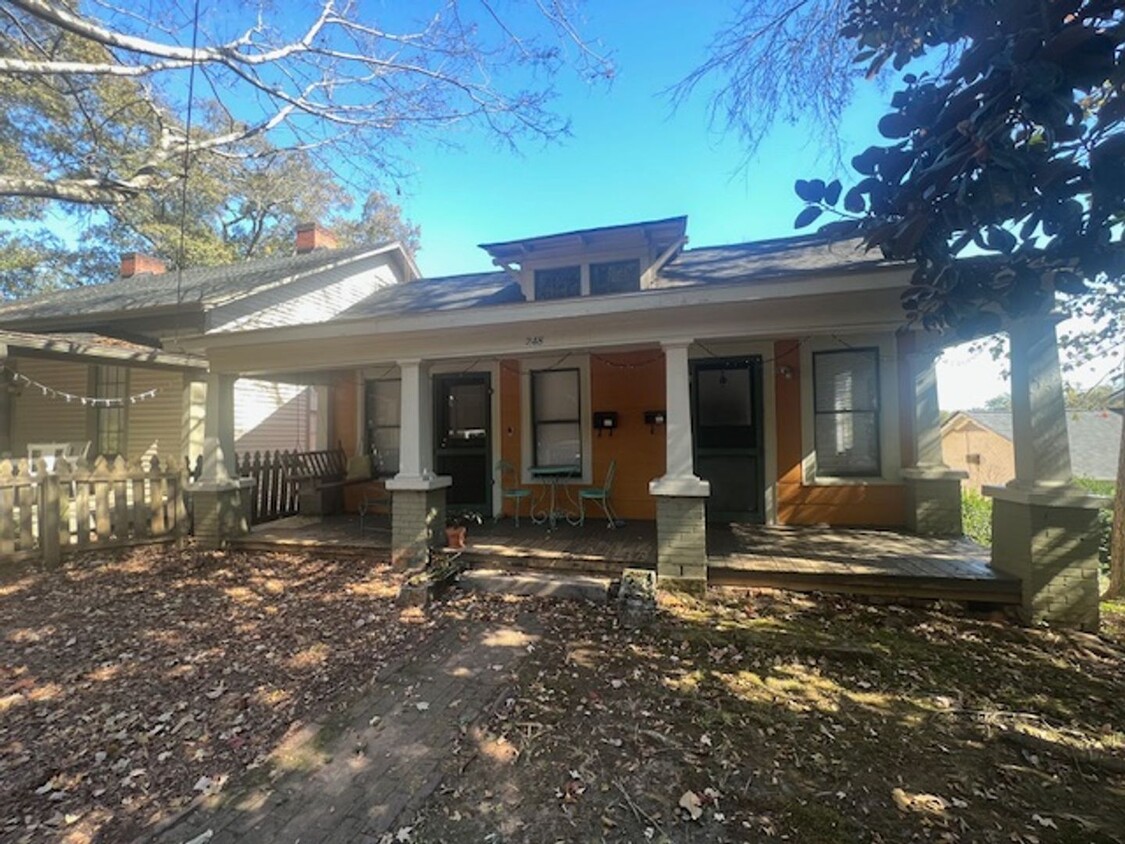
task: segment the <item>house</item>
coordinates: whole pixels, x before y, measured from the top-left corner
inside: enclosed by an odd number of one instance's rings
[[[21,362],[7,367],[44,387],[40,390],[14,383],[7,450],[19,457],[30,441],[92,440],[92,453],[120,453],[134,457],[157,450],[163,458],[196,460],[203,452],[199,421],[204,413],[206,360],[183,350],[182,338],[203,332],[275,327],[327,319],[365,299],[380,288],[419,277],[411,258],[395,243],[337,250],[331,234],[313,223],[298,228],[294,254],[269,257],[227,266],[168,272],[161,261],[133,252],[122,257],[120,276],[111,282],[41,295],[0,306],[0,325],[25,345],[8,342],[10,351],[18,348]],[[296,381],[280,373],[274,380],[242,379],[234,391],[234,448],[241,451],[322,448],[327,442],[327,387],[314,381]],[[167,374],[157,370],[178,361],[189,384],[169,387]],[[112,360],[115,370],[101,358],[128,349]],[[113,436],[102,432],[116,425]]]
[[[191,416],[191,388],[206,373],[206,361],[191,353],[167,351],[153,346],[89,333],[30,333],[0,329],[0,457],[27,458],[31,445],[50,443],[81,443],[80,452],[89,444],[91,454],[121,455],[127,458],[178,457],[191,453],[193,438],[197,454],[202,446],[202,415]]]
[[[496,271],[423,279],[396,243],[360,250],[326,250],[179,275],[150,273],[0,308],[0,325],[23,331],[97,330],[120,337],[140,336],[207,359],[202,478],[193,486],[196,538],[219,545],[247,531],[234,464],[239,384],[246,380],[318,386],[317,435],[345,447],[360,477],[379,477],[392,497],[391,546],[396,564],[419,565],[439,539],[447,506],[510,516],[522,500],[503,496],[505,483],[532,489],[543,502],[567,501],[583,489],[606,486],[617,518],[655,521],[658,577],[665,583],[695,589],[706,583],[709,524],[870,526],[959,536],[961,472],[943,463],[934,363],[943,339],[905,327],[900,301],[910,282],[911,269],[846,242],[804,237],[688,249],[686,216],[482,243]],[[1024,617],[1093,626],[1097,621],[1097,550],[1092,528],[1101,501],[1073,487],[1053,318],[1044,312],[1011,323],[1015,477],[1009,485],[984,488],[995,500],[993,567],[1021,580]],[[1043,542],[1044,530],[1074,541]]]
[[[979,493],[983,485],[1004,485],[1015,476],[1012,418],[1010,411],[969,411],[956,411],[943,423],[941,432],[943,457],[946,465],[967,472],[967,486]],[[1066,420],[1073,475],[1080,478],[1108,481],[1116,480],[1122,423],[1121,411],[1102,410],[1098,411],[1067,411]]]

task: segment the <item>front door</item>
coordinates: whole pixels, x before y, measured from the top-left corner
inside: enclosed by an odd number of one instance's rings
[[[692,368],[692,395],[695,473],[711,483],[711,493],[707,503],[708,521],[764,522],[762,439],[762,364],[760,356],[694,361]]]
[[[490,440],[490,378],[489,373],[435,374],[435,468],[438,474],[452,476],[452,486],[447,491],[447,503],[450,507],[475,510],[487,515],[491,515],[492,481]]]

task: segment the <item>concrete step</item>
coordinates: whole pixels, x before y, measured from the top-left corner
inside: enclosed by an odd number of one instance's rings
[[[529,571],[513,572],[496,569],[469,569],[461,574],[459,584],[463,589],[488,593],[538,597],[548,597],[565,600],[578,600],[604,604],[608,602],[609,592],[612,581],[608,578],[584,575],[556,573],[550,574]]]

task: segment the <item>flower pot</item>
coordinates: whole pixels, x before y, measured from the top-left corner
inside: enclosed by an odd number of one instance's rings
[[[465,547],[465,541],[467,529],[465,526],[447,526],[445,530],[447,539],[446,547],[457,549],[461,549]]]

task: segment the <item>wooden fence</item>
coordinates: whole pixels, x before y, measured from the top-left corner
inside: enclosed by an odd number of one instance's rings
[[[285,451],[244,453],[236,458],[237,472],[240,476],[253,478],[255,482],[251,495],[251,525],[295,515],[298,511],[298,501],[297,486],[290,478],[293,457],[297,452]]]
[[[48,565],[56,565],[64,554],[97,549],[177,540],[187,529],[183,494],[184,472],[174,461],[162,466],[156,457],[133,465],[120,458],[110,461],[98,457],[92,466],[80,462],[73,466],[59,459],[51,472],[46,461],[0,460],[0,560],[41,559]]]

